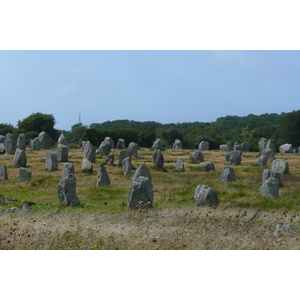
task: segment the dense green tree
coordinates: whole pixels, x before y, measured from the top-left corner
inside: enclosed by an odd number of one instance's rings
[[[280,131],[281,135],[285,137],[287,143],[291,143],[295,147],[299,147],[300,143],[300,110],[297,110],[286,114],[285,117],[281,123],[280,127]]]
[[[4,135],[4,136],[8,133],[13,133],[15,129],[11,124],[7,124],[1,123],[0,126],[0,135]]]

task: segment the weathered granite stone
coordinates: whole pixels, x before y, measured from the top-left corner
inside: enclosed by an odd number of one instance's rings
[[[93,165],[91,161],[89,161],[85,156],[82,161],[82,165],[81,170],[82,173],[92,173],[93,171]]]
[[[20,149],[16,149],[16,152],[15,152],[12,166],[15,167],[21,167],[25,168],[26,166],[26,156],[25,151]]]
[[[80,205],[80,202],[76,193],[76,178],[74,174],[69,174],[68,176],[60,181],[58,185],[58,196],[60,203],[64,204],[66,206],[76,206]]]
[[[22,167],[20,167],[19,170],[19,182],[23,182],[30,181],[31,179],[32,172],[29,170]]]
[[[268,179],[270,177],[276,178],[277,179],[279,183],[279,187],[283,187],[283,184],[281,179],[281,175],[273,170],[268,169],[264,169],[263,171],[262,178],[262,183]]]
[[[126,176],[130,176],[131,174],[131,157],[126,157],[128,158],[124,158],[122,162],[122,166],[123,174]]]
[[[34,138],[31,142],[30,147],[31,145],[31,150],[34,150],[39,151],[41,149],[40,142],[38,137]]]
[[[57,157],[59,162],[68,162],[68,147],[66,145],[62,144],[58,144],[57,147]]]
[[[237,165],[241,164],[242,158],[242,152],[238,150],[233,150],[231,151],[226,153],[225,157],[229,165],[233,165],[231,164]]]
[[[138,156],[138,151],[137,153],[138,148],[139,148],[137,143],[133,142],[131,142],[128,146],[128,150],[131,154],[131,156],[137,158]]]
[[[118,139],[117,145],[117,149],[124,149],[125,147],[125,140],[120,138],[121,139]]]
[[[195,206],[210,206],[217,207],[219,203],[218,198],[216,194],[209,186],[205,185],[198,185],[196,188],[195,192],[194,197]]]
[[[286,153],[292,153],[293,151],[292,144],[287,144],[287,143],[285,144],[280,146],[279,148],[279,152],[283,154]]]
[[[0,143],[4,143],[5,141],[5,136],[1,135],[0,136]]]
[[[122,163],[123,159],[128,158],[126,157],[131,157],[131,153],[127,150],[121,150],[119,154],[119,160],[118,165],[121,166],[122,166]]]
[[[144,164],[141,164],[137,170],[135,172],[132,178],[132,182],[133,181],[137,179],[137,177],[141,176],[145,177],[150,178],[150,179],[152,183],[152,177],[148,167]]]
[[[175,170],[181,172],[182,172],[186,169],[185,168],[184,164],[181,158],[179,158],[176,163],[176,165]]]
[[[40,148],[43,149],[50,149],[52,146],[52,140],[49,136],[49,135],[44,131],[39,134],[38,138],[40,142]]]
[[[0,154],[4,154],[5,152],[5,148],[4,143],[0,143]]]
[[[153,166],[159,168],[163,168],[164,164],[164,157],[160,150],[158,149],[154,149],[153,155],[152,156],[152,160]]]
[[[202,150],[206,151],[204,150],[209,150],[209,142],[207,141],[201,141],[199,144],[198,148],[200,151]]]
[[[6,165],[2,164],[0,166],[0,181],[7,180],[8,178],[7,168]]]
[[[194,163],[204,162],[204,157],[201,151],[199,150],[193,150],[190,155],[190,160]]]
[[[270,169],[264,169],[262,175],[262,183],[267,180],[270,176]]]
[[[272,164],[271,170],[276,173],[283,174],[288,174],[289,172],[289,165],[285,160],[281,159],[277,159],[273,161]]]
[[[233,141],[230,140],[226,145],[226,152],[234,151],[233,150],[234,145]]]
[[[249,152],[251,148],[250,144],[247,142],[243,142],[241,145],[242,151],[245,152]]]
[[[84,158],[85,158],[91,162],[91,163],[95,163],[96,161],[96,147],[93,145],[88,141],[87,141],[84,146],[83,151],[84,149]]]
[[[272,149],[264,149],[261,151],[261,155],[266,155],[268,157],[268,161],[270,162],[274,162],[272,161],[275,160],[275,155]]]
[[[114,153],[112,153],[108,154],[105,158],[105,163],[108,164],[113,164],[114,162]]]
[[[110,186],[110,179],[107,171],[104,165],[102,164],[101,163],[98,167],[97,181],[96,185],[97,187],[102,186]]]
[[[115,148],[113,139],[110,137],[105,137],[104,141],[110,144],[112,150],[113,149]]]
[[[69,174],[74,174],[74,165],[72,163],[66,162],[68,163],[64,163],[62,167],[62,179],[66,179]]]
[[[233,148],[233,150],[238,150],[242,151],[242,146],[237,142],[235,142]]]
[[[269,177],[262,185],[260,189],[260,193],[263,198],[278,198],[279,183],[277,179],[273,177]]]
[[[152,183],[150,178],[142,176],[138,176],[138,177],[133,179],[132,182],[129,192],[128,197],[128,207],[131,208],[136,208],[141,203],[148,204],[152,205],[154,196]]]
[[[215,171],[215,167],[214,163],[210,162],[203,162],[199,164],[198,168],[204,171]]]
[[[227,147],[227,145],[226,144],[222,144],[219,146],[219,150],[226,151]]]
[[[158,138],[159,139],[155,139],[157,140],[153,143],[152,148],[160,149],[161,151],[163,144],[162,146],[162,141]]]
[[[262,155],[258,158],[257,163],[257,164],[262,166],[266,166],[268,161],[268,156],[266,155]]]
[[[176,139],[173,145],[173,149],[183,149],[183,147],[182,142],[178,139]]]
[[[5,146],[5,153],[10,155],[14,155],[14,154],[16,150],[16,141],[14,135],[11,133],[7,133],[5,137],[4,148]]]
[[[25,134],[20,134],[18,135],[17,144],[17,148],[21,150],[25,150],[26,146],[26,141]]]
[[[58,161],[57,154],[49,150],[46,150],[46,169],[50,171],[57,171],[58,169]]]
[[[100,144],[99,149],[99,151],[101,156],[106,156],[110,153],[111,149],[111,147],[110,143],[109,143],[105,141],[104,141]]]
[[[68,143],[64,135],[62,134],[61,134],[58,140],[58,143],[63,145],[68,146]]]
[[[223,166],[221,175],[220,176],[220,180],[223,182],[235,182],[236,180],[234,170],[232,167],[227,166]]]
[[[274,152],[272,153],[276,153],[276,148],[272,140],[270,138],[267,143],[265,148],[268,149],[270,149]]]
[[[261,138],[259,142],[258,141],[259,152],[261,156],[262,154],[262,152],[266,147],[268,140],[265,138]]]

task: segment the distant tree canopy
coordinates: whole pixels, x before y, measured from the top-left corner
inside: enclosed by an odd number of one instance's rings
[[[4,136],[8,133],[13,133],[15,129],[11,124],[7,124],[1,123],[0,126],[0,135],[4,135]]]
[[[294,111],[286,114],[283,120],[280,125],[280,132],[282,136],[284,136],[287,141],[297,147],[300,145],[300,110],[296,111]]]

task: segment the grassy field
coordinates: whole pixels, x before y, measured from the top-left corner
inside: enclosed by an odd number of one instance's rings
[[[13,155],[0,155],[0,163],[7,166],[9,179],[0,182],[0,197],[8,197],[11,201],[0,200],[1,209],[0,218],[0,249],[299,249],[300,215],[300,154],[277,154],[276,158],[284,159],[289,163],[290,173],[282,176],[283,187],[279,191],[279,199],[265,199],[260,196],[261,178],[263,167],[257,165],[258,153],[247,152],[243,154],[242,165],[233,166],[237,181],[232,183],[220,182],[221,168],[227,164],[224,151],[202,151],[205,160],[215,163],[216,171],[205,172],[198,169],[196,164],[190,162],[189,157],[191,150],[163,150],[165,161],[164,170],[152,168],[152,150],[142,149],[138,151],[139,158],[132,158],[133,172],[143,162],[149,167],[152,177],[154,192],[153,208],[142,210],[131,210],[127,208],[127,197],[132,178],[123,175],[122,168],[117,165],[118,149],[111,150],[115,155],[115,165],[106,165],[111,183],[111,187],[96,187],[96,182],[98,165],[104,161],[104,157],[98,155],[93,174],[81,173],[82,149],[69,149],[69,161],[74,164],[77,183],[77,193],[82,207],[65,207],[60,205],[57,194],[57,186],[61,178],[62,163],[59,163],[59,171],[52,172],[45,170],[45,150],[35,151],[27,149],[27,168],[32,171],[32,180],[24,183],[18,182],[19,169],[12,167]],[[215,209],[206,207],[194,207],[194,191],[198,184],[207,184],[217,193],[220,205]],[[34,202],[30,210],[24,209],[14,213],[8,211],[10,207],[21,206],[21,200]],[[283,232],[275,232],[277,224],[289,222],[295,225]],[[178,158],[183,159],[185,166],[185,172],[175,172],[175,165]],[[267,168],[272,167],[269,162]]]

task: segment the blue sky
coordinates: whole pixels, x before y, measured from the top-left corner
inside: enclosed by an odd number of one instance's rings
[[[16,126],[18,120],[21,120],[33,113],[40,112],[55,115],[57,129],[70,130],[71,126],[78,122],[80,113],[83,124],[100,123],[108,120],[127,119],[139,121],[155,121],[163,123],[191,122],[195,121],[211,122],[222,116],[231,115],[245,116],[249,114],[280,113],[299,109],[300,83],[300,51],[220,51],[193,50],[123,51],[119,50],[113,51],[104,50],[92,51],[83,50],[47,51],[0,51],[0,93],[1,103],[5,103],[5,112],[1,117],[1,123],[9,123]]]

